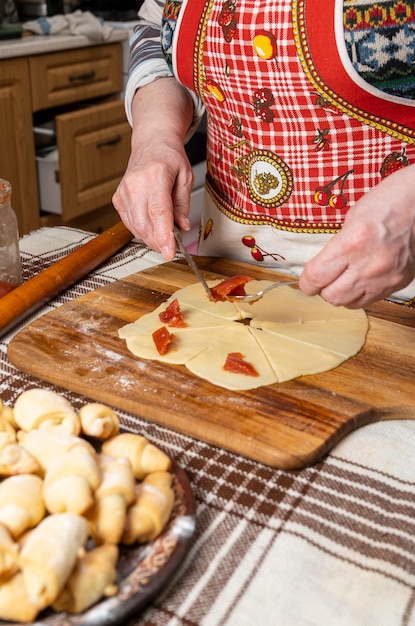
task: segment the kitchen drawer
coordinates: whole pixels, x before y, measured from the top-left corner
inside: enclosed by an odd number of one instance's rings
[[[65,222],[103,206],[111,203],[113,194],[125,171],[130,153],[131,129],[126,119],[123,101],[118,99],[84,109],[59,115],[55,118],[59,159],[59,177],[61,188],[62,218]]]
[[[32,106],[34,112],[62,105],[117,93],[122,90],[122,49],[120,43],[115,43],[35,56],[30,59]]]

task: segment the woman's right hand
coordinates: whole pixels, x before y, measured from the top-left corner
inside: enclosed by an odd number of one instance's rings
[[[176,250],[173,232],[173,224],[185,231],[191,229],[188,217],[190,205],[190,195],[193,184],[193,172],[184,148],[183,140],[192,119],[193,106],[188,95],[174,79],[169,78],[158,80],[140,89],[134,98],[133,105],[133,120],[132,150],[126,171],[113,197],[113,203],[123,222],[133,235],[155,250],[162,253],[166,260],[170,260],[174,257]]]
[[[182,144],[178,146],[163,144],[145,149],[139,156],[132,155],[125,173],[113,197],[113,203],[123,222],[133,235],[144,242],[151,248],[162,253],[165,259],[170,260],[174,257],[176,249],[172,232],[174,222],[181,229],[185,231],[191,227],[188,218],[190,195],[193,183],[193,173]]]

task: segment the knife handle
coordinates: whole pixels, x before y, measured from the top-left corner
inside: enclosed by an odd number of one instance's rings
[[[29,315],[108,259],[116,252],[132,240],[133,236],[121,222],[105,231],[87,243],[82,245],[59,261],[20,285],[0,299],[0,337]]]

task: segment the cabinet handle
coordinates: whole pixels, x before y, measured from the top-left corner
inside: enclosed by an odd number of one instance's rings
[[[98,148],[115,145],[119,143],[122,139],[121,135],[119,135],[107,140],[98,142],[96,143],[96,147]]]
[[[73,75],[75,74],[69,75],[69,80],[70,82],[81,81],[89,81],[95,78],[96,74],[97,73],[93,70],[90,71],[83,74]]]

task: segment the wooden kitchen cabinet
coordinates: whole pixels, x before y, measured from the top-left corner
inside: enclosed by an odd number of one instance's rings
[[[35,111],[90,99],[109,94],[120,92],[122,88],[122,71],[121,46],[116,43],[102,46],[72,50],[57,54],[52,53],[31,57],[29,61],[30,65],[32,108]]]
[[[119,96],[122,89],[122,50],[120,42],[115,42],[18,58],[0,60],[0,126],[1,130],[0,177],[10,181],[13,188],[12,204],[18,218],[20,234],[25,234],[41,225],[54,224],[80,225],[88,224],[90,229],[98,232],[119,219],[111,204],[112,196],[126,167],[130,150],[130,127],[125,116],[124,105]],[[49,114],[55,123],[59,158],[56,175],[60,185],[61,215],[43,213],[40,205],[33,129],[35,116]]]
[[[29,232],[39,226],[39,211],[38,190],[32,117],[31,100],[28,94],[28,87],[30,83],[29,65],[25,59],[12,59],[0,62],[0,131],[1,137],[0,146],[0,177],[10,181],[12,185],[12,204],[18,217],[20,234]]]
[[[60,156],[59,162],[60,168],[59,173],[64,220],[69,221],[107,204],[110,200],[125,170],[130,151],[130,127],[125,118],[124,103],[120,100],[116,100],[94,106],[83,110],[56,116],[57,143]]]

